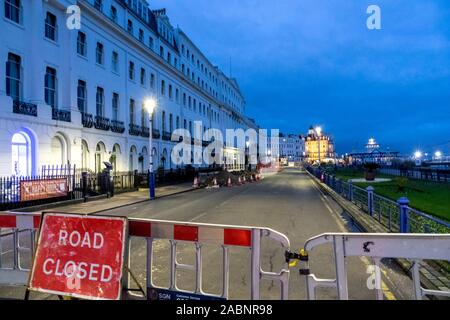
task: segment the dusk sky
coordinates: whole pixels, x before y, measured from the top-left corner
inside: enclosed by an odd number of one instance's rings
[[[341,153],[361,150],[370,137],[375,137],[382,147],[410,154],[417,149],[432,152],[438,149],[450,155],[450,0],[444,0],[276,0],[156,0],[149,1],[152,9],[167,8],[171,23],[186,32],[213,63],[218,65],[227,75],[230,71],[230,57],[232,76],[237,78],[247,103],[247,112],[262,128],[278,128],[285,133],[305,133],[310,125],[321,124],[326,132],[332,134],[336,142],[337,151]],[[371,3],[381,7],[382,30],[368,30],[366,26],[367,8]]]

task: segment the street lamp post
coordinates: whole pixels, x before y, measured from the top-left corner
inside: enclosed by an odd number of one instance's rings
[[[319,127],[316,127],[315,131],[316,131],[318,142],[318,156],[319,168],[321,164],[321,152],[320,148],[321,140],[321,133],[322,129],[319,125]]]
[[[153,113],[157,105],[156,101],[154,98],[150,98],[145,101],[145,108],[146,108],[149,115],[149,167],[148,180],[149,188],[150,200],[154,200],[155,198],[155,177],[153,167],[153,150],[152,131],[153,133],[152,127],[153,123],[152,118]]]

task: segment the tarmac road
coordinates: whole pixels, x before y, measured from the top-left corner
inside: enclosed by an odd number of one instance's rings
[[[286,169],[280,173],[258,182],[230,188],[212,189],[202,189],[172,196],[150,202],[145,202],[106,211],[102,214],[163,220],[264,227],[273,229],[284,234],[289,238],[292,250],[301,249],[308,238],[327,232],[348,232],[349,227],[341,216],[342,209],[334,202],[322,194],[307,174],[297,169]],[[248,299],[250,295],[250,251],[244,248],[231,248],[230,253],[230,268],[229,299]],[[370,275],[367,271],[367,263],[358,258],[349,258],[347,263],[349,292],[349,299],[375,299],[375,291],[367,288],[367,281]],[[203,257],[203,290],[209,293],[219,294],[221,290],[222,266],[222,251],[217,247],[205,247]],[[153,280],[157,286],[167,286],[169,279],[169,262],[170,254],[168,241],[156,240],[154,244],[154,253]],[[387,273],[383,277],[387,298],[410,299],[410,280],[390,264]],[[334,258],[330,247],[325,246],[313,251],[310,255],[311,272],[322,278],[335,278]],[[279,272],[284,265],[284,249],[278,244],[272,241],[263,241],[261,251],[262,268],[266,271]],[[145,287],[146,248],[144,239],[134,239],[131,248],[132,270],[141,285]],[[291,269],[289,299],[306,299],[305,280],[299,275],[297,269]],[[195,264],[195,247],[190,244],[180,244],[177,251],[178,262],[186,264]],[[279,299],[280,293],[279,283],[263,280],[261,284],[261,299]],[[179,271],[177,275],[177,283],[180,289],[194,290],[194,273],[190,271]],[[317,296],[321,299],[335,299],[337,295],[334,289],[318,289]],[[14,297],[19,294],[17,290],[8,290],[0,287],[0,297]],[[32,298],[44,298],[33,293]]]

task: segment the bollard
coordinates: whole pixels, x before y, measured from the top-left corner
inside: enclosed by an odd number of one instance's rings
[[[409,221],[408,217],[409,211],[409,200],[405,197],[401,197],[397,202],[399,206],[400,218],[400,222],[399,220],[400,226],[400,233],[409,233]]]
[[[372,186],[368,186],[366,189],[368,197],[368,214],[371,216],[373,216],[373,206],[374,206],[373,202],[373,198],[374,188]]]

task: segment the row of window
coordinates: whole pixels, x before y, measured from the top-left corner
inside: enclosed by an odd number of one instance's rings
[[[21,99],[21,91],[20,70],[16,70],[20,62],[14,61],[21,58],[16,56],[18,58],[8,57],[8,64],[11,64],[9,69],[10,76],[7,76],[7,90],[14,99]],[[56,107],[57,101],[57,83],[56,70],[52,68],[48,67],[46,71],[45,86],[45,91],[46,103],[52,106]],[[5,16],[10,19],[18,23],[21,23],[21,5],[20,0],[5,0]],[[50,12],[46,12],[45,27],[45,37],[53,41],[57,41],[57,19],[55,15]],[[87,57],[87,39],[85,34],[79,30],[77,38],[77,53],[82,56]],[[100,42],[96,43],[95,59],[97,64],[104,65],[104,45]],[[113,51],[111,57],[111,70],[117,73],[119,72],[119,52]],[[129,76],[130,80],[135,80],[135,67],[134,62],[129,61]],[[140,68],[140,81],[141,85],[145,86],[146,80],[146,72],[144,68]],[[195,98],[191,104],[191,98],[190,96],[188,105],[190,110],[197,111],[197,106]],[[205,106],[199,103],[198,111],[205,116],[208,114]],[[161,81],[161,93],[164,97],[166,93],[165,80]],[[211,115],[214,121],[219,121],[219,115],[216,111],[211,111]],[[155,89],[155,76],[152,72],[150,79],[150,86]],[[172,85],[169,85],[168,92],[169,98],[173,100],[173,90]],[[179,90],[175,89],[175,99],[179,104]],[[184,93],[183,98],[183,105],[187,106],[186,97]],[[102,6],[102,2],[96,2],[97,8]],[[112,14],[117,11],[112,7]],[[198,78],[198,84],[200,85],[200,78]],[[201,86],[205,87],[203,80]]]
[[[6,65],[6,94],[16,100],[22,100],[22,87],[23,79],[22,74],[21,57],[13,53],[8,53],[8,59]],[[57,70],[51,67],[46,67],[44,83],[44,94],[45,102],[54,108],[57,108],[58,97]],[[77,103],[78,109],[82,112],[87,112],[87,85],[85,81],[79,79],[77,89]],[[101,87],[96,87],[96,115],[100,117],[105,117],[105,106],[104,89]],[[113,93],[112,98],[112,120],[118,120],[119,116],[119,93]],[[219,113],[207,108],[205,104],[199,103],[199,112],[205,115],[210,113],[214,121],[219,121]],[[135,103],[134,99],[130,99],[130,120],[133,125],[135,122]],[[186,100],[186,94],[184,94],[184,101],[188,100],[190,109],[193,101],[194,110],[197,111],[197,100],[190,97]],[[142,113],[142,124],[144,127],[145,119],[145,111],[142,105],[141,111]],[[165,130],[165,111],[163,111],[163,130]],[[170,127],[172,130],[172,120]]]
[[[218,99],[218,93],[202,79],[199,76],[195,77],[195,72],[191,71],[189,67],[185,67],[185,64],[181,64],[181,72],[192,81]],[[171,65],[178,69],[178,60],[175,56],[172,61],[172,55],[170,51],[165,52],[165,48],[161,45],[159,49],[159,55]],[[197,68],[208,77],[209,73],[209,79],[218,86],[218,79],[210,72],[206,66],[197,59]],[[182,54],[186,53],[187,61],[191,61],[194,64],[195,59],[194,54],[190,53],[189,49],[185,49],[184,43],[182,46]],[[134,25],[132,20],[128,18],[126,28],[127,32],[134,36]],[[117,23],[117,9],[113,6],[111,6],[110,13],[110,18]],[[143,29],[139,27],[138,34],[138,38],[140,42],[145,43],[145,33]],[[94,5],[98,10],[103,11],[103,6],[102,1],[95,0]],[[149,36],[148,46],[152,49],[154,49],[154,37]],[[224,95],[222,95],[222,99],[230,104],[232,104],[230,99],[226,99]],[[167,29],[162,27],[163,23],[160,22],[158,29],[163,30]],[[234,94],[234,98],[236,98],[236,92],[231,92]],[[228,87],[229,93],[231,93],[230,87]],[[171,39],[167,40],[172,43]]]
[[[21,23],[22,9],[20,0],[5,0],[5,17],[17,23]],[[55,15],[47,11],[45,21],[45,36],[46,38],[56,42],[58,33],[57,30],[57,19]],[[213,88],[209,87],[207,83],[198,76],[196,81],[194,72],[191,72],[190,68],[186,68],[183,63],[181,67],[181,72],[193,81],[199,86],[217,98],[217,93]],[[86,36],[83,32],[79,32],[77,38],[77,53],[83,56],[87,57],[87,41]],[[104,65],[104,48],[102,43],[97,42],[96,47],[96,63],[100,65]],[[112,70],[117,73],[118,71],[118,53],[114,51],[112,55]],[[111,6],[111,19],[117,22],[117,9],[113,6]],[[209,70],[197,59],[197,67],[203,71],[207,75]],[[95,0],[94,5],[98,10],[103,10],[103,2]],[[133,35],[133,22],[128,20],[127,30]],[[139,40],[144,43],[144,31],[139,28]],[[145,84],[145,70],[141,70],[141,84]],[[149,36],[149,47],[153,49],[154,43],[153,37]],[[167,55],[167,62],[172,65],[171,53],[168,50]],[[217,85],[217,79],[209,71],[209,76]],[[134,72],[133,68],[130,68],[130,78],[134,80]],[[163,46],[160,46],[160,54],[164,59],[164,50]],[[174,60],[174,66],[177,67],[178,63],[176,57]],[[190,54],[188,48],[186,51],[188,59]],[[190,58],[194,63],[194,55],[192,54]],[[184,45],[182,45],[182,52],[185,52]],[[228,99],[227,103],[232,103]]]
[[[6,63],[6,94],[14,100],[22,100],[23,91],[22,87],[23,81],[22,70],[21,57],[17,55],[12,53],[8,53],[8,59]],[[46,67],[46,71],[44,81],[44,94],[45,102],[49,105],[56,109],[57,105],[57,76],[56,69],[50,67]]]
[[[180,93],[177,87],[174,91],[172,84],[169,84],[167,89],[166,80],[161,80],[160,93],[163,96],[168,96],[169,99],[175,99],[176,103],[180,103]],[[79,31],[77,38],[77,53],[82,56],[87,57],[87,41],[85,33]],[[95,59],[97,64],[104,65],[104,47],[102,43],[98,42],[96,44],[96,50]],[[197,112],[197,101],[194,97],[193,101],[190,95],[188,99],[185,93],[183,95],[183,106],[188,106],[190,110]],[[119,72],[119,53],[113,50],[111,57],[111,70],[117,73]],[[134,82],[136,79],[136,67],[134,62],[130,60],[128,67],[128,78]],[[141,86],[146,86],[147,80],[146,68],[141,67],[139,77]],[[205,104],[199,102],[198,111],[201,115],[208,116]],[[150,87],[155,89],[155,85],[156,77],[154,73],[151,73],[150,78]],[[215,121],[219,121],[217,112],[213,111],[211,115]]]

